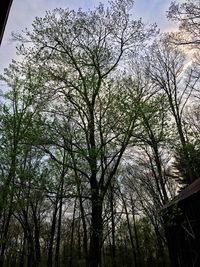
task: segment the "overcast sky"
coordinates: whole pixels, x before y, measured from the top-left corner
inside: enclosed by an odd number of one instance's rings
[[[2,43],[0,49],[0,74],[4,68],[8,66],[12,58],[16,58],[15,52],[16,50],[15,48],[16,44],[10,42],[11,32],[19,32],[27,27],[30,28],[33,20],[36,16],[44,16],[46,10],[51,10],[58,7],[74,9],[82,8],[83,9],[93,9],[100,2],[107,4],[109,0],[101,0],[103,1],[95,0],[14,0],[11,8]],[[171,0],[135,0],[135,6],[133,10],[135,18],[142,18],[143,22],[148,23],[152,23],[156,22],[161,31],[168,31],[172,30],[175,26],[167,20],[166,15],[166,11],[168,10]]]

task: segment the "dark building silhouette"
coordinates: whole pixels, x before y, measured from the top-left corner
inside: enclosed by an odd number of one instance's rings
[[[165,225],[166,235],[168,243],[169,251],[172,264],[172,267],[200,267],[200,179],[198,179],[182,191],[180,193],[177,197],[164,207],[163,214]]]
[[[1,44],[3,37],[4,32],[8,17],[9,13],[13,0],[1,0],[0,3],[0,44]]]

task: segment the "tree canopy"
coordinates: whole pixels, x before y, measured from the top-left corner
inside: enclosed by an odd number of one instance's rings
[[[199,178],[199,141],[198,112],[193,111],[190,104],[194,102],[199,111],[198,96],[199,75],[196,62],[188,63],[188,55],[166,36],[159,36],[156,25],[145,25],[141,19],[135,20],[132,15],[133,0],[115,0],[107,7],[101,4],[93,10],[85,11],[81,10],[57,9],[46,12],[45,16],[34,20],[30,31],[26,30],[21,34],[14,34],[13,38],[18,42],[17,50],[21,60],[12,62],[1,77],[9,89],[2,97],[0,120],[1,129],[0,140],[1,153],[0,160],[0,266],[39,267],[83,266],[87,267],[110,266],[132,266],[136,267],[169,266],[169,260],[164,232],[164,223],[160,211],[176,194],[179,189]],[[170,18],[184,20],[186,15],[177,15],[184,9],[191,10],[197,6],[192,1],[187,4],[179,5],[172,3],[168,14]],[[190,39],[197,43],[191,31]],[[181,30],[190,31],[181,24]]]

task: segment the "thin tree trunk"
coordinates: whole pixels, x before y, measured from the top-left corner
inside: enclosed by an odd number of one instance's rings
[[[55,267],[59,267],[60,265],[60,248],[61,230],[62,216],[62,212],[63,196],[64,180],[65,173],[64,168],[63,166],[63,170],[61,175],[61,179],[60,194],[60,201],[59,208],[58,221],[57,238],[56,243],[55,260]]]
[[[33,203],[31,203],[31,205],[33,216],[34,225],[35,229],[34,233],[35,245],[35,257],[36,263],[35,263],[37,267],[40,263],[41,259],[41,255],[40,240],[40,233],[39,224],[37,216],[37,203],[35,208]]]
[[[116,267],[116,252],[115,235],[115,226],[114,209],[114,200],[113,191],[113,187],[111,184],[110,189],[110,200],[111,214],[111,218],[112,234],[112,266],[115,267]]]
[[[123,203],[125,210],[127,222],[128,230],[131,244],[133,256],[134,263],[134,267],[137,267],[137,258],[135,246],[132,232],[130,223],[129,216],[126,203],[122,193],[120,192]]]
[[[76,209],[76,198],[75,200],[73,214],[71,229],[71,233],[70,246],[70,256],[69,267],[72,267],[73,251],[73,246],[74,230],[75,217]]]
[[[10,221],[12,214],[12,209],[11,206],[7,217],[7,219],[5,225],[4,231],[3,234],[3,242],[1,246],[0,262],[0,267],[3,267],[4,265],[4,261],[6,246],[7,235],[8,233]]]
[[[23,244],[22,247],[22,251],[20,257],[19,267],[24,267],[24,260],[25,254],[26,240],[26,236],[24,232]]]
[[[50,235],[50,239],[48,251],[47,266],[48,267],[52,267],[53,263],[52,258],[53,260],[53,246],[55,231],[57,218],[58,204],[58,195],[56,199],[55,207],[53,215],[51,230]]]
[[[78,247],[77,250],[78,248],[78,259],[81,260],[82,255],[82,251],[81,246],[82,248],[81,232],[81,218],[80,213],[79,211],[78,222],[77,231],[78,245],[77,243]]]
[[[132,196],[131,197],[131,201],[132,215],[133,219],[134,233],[135,237],[136,249],[137,253],[138,263],[140,265],[141,258],[140,251],[139,242],[137,229],[136,224],[135,214],[134,203]]]
[[[85,217],[85,213],[83,203],[83,201],[81,189],[81,184],[77,171],[76,166],[76,162],[73,153],[71,153],[72,160],[74,165],[74,171],[77,187],[79,202],[80,207],[81,219],[83,227],[83,247],[85,258],[85,267],[87,267],[89,266],[88,251],[88,244],[87,235],[88,237],[87,230],[87,226]]]

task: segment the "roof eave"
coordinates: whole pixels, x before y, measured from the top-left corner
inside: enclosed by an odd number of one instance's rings
[[[4,0],[0,2],[0,11],[1,9],[0,14],[0,46],[2,41],[6,25],[9,13],[13,0]]]

